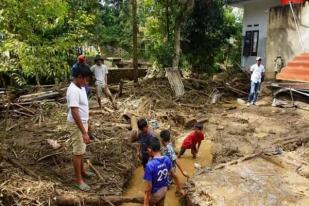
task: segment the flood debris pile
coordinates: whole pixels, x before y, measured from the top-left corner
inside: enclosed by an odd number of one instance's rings
[[[74,179],[73,170],[71,160],[72,155],[71,140],[72,133],[66,123],[66,105],[60,105],[59,107],[55,106],[44,110],[45,114],[49,113],[49,115],[41,125],[26,118],[14,119],[9,119],[9,121],[18,123],[19,126],[7,131],[6,134],[1,133],[0,178],[1,183],[0,192],[1,197],[0,205],[47,205],[51,203],[55,203],[55,197],[70,191],[78,193],[72,186]],[[92,187],[92,192],[102,195],[121,195],[137,163],[136,149],[123,138],[128,131],[128,128],[121,128],[111,125],[97,128],[94,124],[93,131],[95,138],[88,146],[86,159],[87,159],[86,167],[96,172],[96,177],[87,181]],[[107,120],[97,117],[98,122],[104,122]],[[110,116],[106,115],[109,120],[114,121]]]
[[[255,168],[265,168],[286,173],[285,169],[272,165],[273,157],[299,151],[299,147],[308,145],[309,121],[306,111],[287,108],[279,108],[271,107],[271,99],[267,100],[265,105],[258,107],[246,107],[235,102],[237,97],[243,97],[247,95],[248,77],[244,72],[231,75],[222,74],[210,80],[204,80],[193,78],[182,78],[183,84],[186,91],[184,95],[176,98],[167,79],[163,78],[146,79],[140,82],[138,86],[130,82],[121,82],[117,85],[111,86],[111,90],[115,96],[119,110],[114,110],[107,99],[103,100],[104,110],[99,109],[93,95],[90,101],[90,118],[91,134],[94,138],[88,147],[86,155],[86,167],[96,172],[96,178],[87,181],[91,187],[93,196],[89,197],[89,193],[82,193],[72,188],[73,176],[71,161],[71,138],[72,132],[66,124],[66,117],[65,90],[61,89],[58,98],[50,97],[51,102],[44,99],[44,104],[31,100],[29,104],[23,104],[17,96],[10,101],[10,106],[1,107],[1,116],[6,118],[6,123],[1,122],[0,126],[3,130],[1,141],[0,170],[0,192],[2,196],[0,205],[40,205],[57,204],[57,200],[66,202],[66,205],[77,205],[84,201],[94,205],[100,202],[109,205],[108,201],[115,205],[128,201],[141,201],[130,197],[126,199],[120,198],[133,170],[138,163],[137,148],[135,142],[137,129],[136,122],[138,118],[146,117],[157,134],[162,129],[170,129],[174,138],[192,128],[196,122],[205,123],[206,137],[214,142],[213,152],[214,164],[210,168],[198,170],[197,175],[193,177],[188,185],[189,201],[194,205],[211,205],[217,202],[215,193],[220,189],[214,190],[211,186],[219,184],[221,189],[219,192],[232,192],[224,187],[224,174],[215,182],[216,174],[227,173],[227,179],[233,183],[246,185],[242,177],[238,178],[238,171],[250,171],[243,176],[252,181],[261,178],[259,173],[254,173]],[[296,174],[305,178],[308,173],[307,163],[297,169]],[[35,116],[18,115],[14,110],[28,114],[34,111]],[[38,114],[42,114],[41,121],[35,120]],[[302,152],[298,157],[307,156],[308,152]],[[287,191],[288,196],[296,193]],[[34,90],[31,94],[41,92]]]
[[[3,94],[5,103],[1,107],[1,118],[5,119],[0,124],[1,128],[0,179],[1,183],[0,192],[1,198],[0,205],[41,205],[56,204],[56,197],[68,194],[81,197],[82,193],[76,190],[72,186],[74,178],[71,160],[72,153],[71,140],[72,133],[66,123],[65,87],[47,87],[39,90],[33,89],[20,93],[7,91]],[[190,96],[184,97],[180,100],[175,100],[170,89],[167,79],[158,79],[156,80],[146,80],[141,82],[139,87],[135,87],[132,83],[122,83],[123,92],[119,93],[119,85],[115,85],[115,92],[120,110],[112,110],[109,101],[105,102],[103,110],[98,109],[94,95],[91,97],[90,104],[91,133],[94,139],[88,146],[86,156],[87,160],[86,167],[96,172],[96,177],[86,182],[92,187],[92,192],[99,196],[121,195],[132,173],[138,162],[136,147],[128,141],[132,125],[129,119],[124,118],[125,112],[135,116],[135,120],[140,117],[156,120],[163,127],[168,127],[168,125],[181,126],[175,115],[186,107],[185,115],[197,110],[202,111],[204,107],[205,97],[196,98],[192,101]],[[177,111],[171,111],[175,106]]]
[[[65,87],[56,88],[48,87],[41,90],[30,90],[26,93],[12,95],[1,108],[1,117],[5,118],[5,123],[1,122],[1,156],[0,160],[1,200],[1,205],[46,205],[50,203],[55,204],[55,197],[68,194],[80,197],[81,193],[72,188],[72,183],[74,179],[71,161],[71,139],[72,133],[66,123]],[[87,181],[92,188],[92,192],[99,196],[121,195],[127,182],[131,178],[132,171],[138,162],[136,146],[131,144],[130,133],[133,128],[132,121],[144,116],[154,124],[158,124],[160,128],[171,128],[174,137],[180,134],[186,129],[190,129],[197,122],[207,122],[207,108],[211,101],[211,93],[216,87],[210,88],[211,83],[203,80],[189,79],[183,80],[186,90],[185,96],[175,99],[167,78],[145,79],[137,86],[130,82],[122,82],[118,85],[111,86],[111,90],[116,96],[119,108],[118,110],[111,109],[110,101],[105,101],[103,110],[99,109],[93,94],[90,101],[90,117],[91,133],[94,139],[89,145],[86,154],[87,162],[86,167],[96,172],[96,178]]]
[[[67,190],[72,190],[71,185],[74,180],[71,162],[71,150],[70,146],[72,142],[70,138],[71,132],[64,128],[61,130],[49,130],[49,136],[47,131],[37,131],[30,134],[24,134],[22,139],[18,139],[14,135],[11,140],[6,141],[2,149],[2,156],[3,160],[0,165],[2,172],[0,178],[2,183],[0,192],[4,198],[1,202],[5,205],[11,205],[15,202],[24,205],[47,203],[47,201],[52,201],[55,196],[55,190],[61,193]],[[119,195],[122,193],[124,186],[129,180],[130,175],[137,162],[135,149],[129,144],[118,134],[114,134],[113,139],[102,133],[97,133],[96,138],[88,147],[86,167],[95,171],[96,177],[88,181],[92,186],[93,191],[105,195]],[[22,204],[25,201],[30,204]]]

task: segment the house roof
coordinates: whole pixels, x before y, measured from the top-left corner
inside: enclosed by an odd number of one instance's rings
[[[295,81],[302,82],[308,82],[309,84],[309,53],[305,53],[295,57],[293,60],[288,62],[288,63],[276,77],[276,79],[281,80]]]

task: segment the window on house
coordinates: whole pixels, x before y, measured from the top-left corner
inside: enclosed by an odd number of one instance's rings
[[[258,46],[259,35],[259,31],[257,30],[253,31],[246,31],[246,33],[244,41],[243,55],[246,56],[257,56]]]

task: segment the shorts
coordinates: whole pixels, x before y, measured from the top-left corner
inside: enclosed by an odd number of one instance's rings
[[[160,206],[164,206],[164,202],[167,191],[167,187],[163,187],[161,188],[157,191],[151,195],[150,204],[151,206],[153,205]]]
[[[185,153],[186,149],[183,147],[181,147],[179,154],[181,156]],[[197,153],[196,148],[195,147],[191,147],[191,154],[194,155]]]
[[[73,151],[73,155],[81,155],[85,154],[86,150],[86,144],[85,144],[80,131],[76,124],[70,123],[69,122],[71,128],[73,128],[72,141]],[[83,123],[83,125],[86,131],[88,132],[88,123]]]
[[[103,97],[103,92],[105,89],[105,84],[97,84],[96,87],[98,97]]]

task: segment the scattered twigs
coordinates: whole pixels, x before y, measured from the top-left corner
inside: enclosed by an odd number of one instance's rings
[[[23,115],[29,117],[33,117],[34,115],[23,112],[22,112],[18,110],[13,110],[14,113],[15,111],[15,113]]]
[[[16,106],[21,108],[33,115],[35,115],[35,112],[32,110],[20,104],[16,103],[13,103],[10,105],[15,106]]]
[[[42,157],[37,160],[37,162],[39,162],[45,159],[58,155],[64,153],[62,152],[58,152],[50,154],[49,154]]]
[[[234,87],[233,87],[228,83],[226,83],[225,86],[232,91],[240,95],[248,95],[248,93]]]
[[[87,164],[88,164],[90,169],[93,170],[93,171],[99,178],[103,183],[104,181],[104,179],[98,170],[94,167],[90,161],[91,160],[87,160]]]
[[[23,123],[21,120],[19,123],[14,124],[11,126],[5,129],[7,130],[4,131],[8,132],[13,129],[17,127]]]
[[[20,163],[19,161],[8,157],[4,157],[5,160],[10,163],[16,167],[20,168],[23,172],[30,176],[35,177],[33,178],[39,179],[39,176],[25,166]]]
[[[90,110],[89,113],[90,116],[94,115],[103,114],[101,115],[106,115],[110,114],[110,113],[106,111],[99,109],[101,110]]]
[[[107,107],[103,106],[102,108],[107,111],[107,112],[112,113],[115,111]]]

